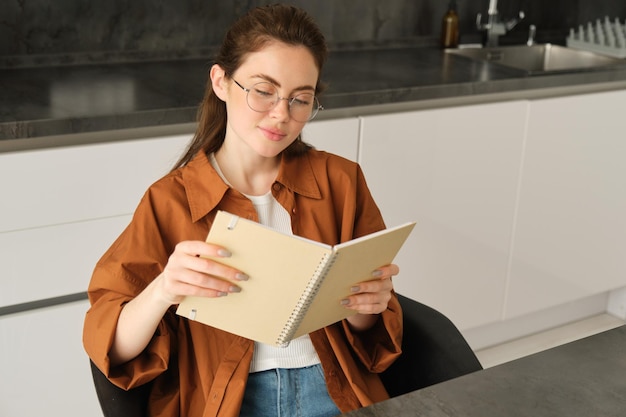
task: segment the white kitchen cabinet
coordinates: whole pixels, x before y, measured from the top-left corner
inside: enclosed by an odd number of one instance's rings
[[[505,318],[509,318],[570,302],[626,285],[626,173],[626,137],[624,125],[624,110],[626,106],[626,90],[530,101],[529,120],[517,219],[513,245],[510,280]]]
[[[2,194],[0,225],[0,262],[3,266],[3,277],[0,283],[0,307],[85,291],[95,263],[126,225],[141,197],[149,185],[167,173],[190,139],[187,135],[148,139],[0,154],[0,187]]]
[[[357,161],[360,122],[358,118],[341,119],[321,121],[313,121],[307,124],[304,129],[302,135],[304,141],[314,146],[318,149],[327,151],[344,157],[353,161]]]
[[[400,275],[393,280],[397,291],[436,308],[445,313],[462,329],[499,321],[502,316],[509,262],[509,251],[513,227],[528,104],[524,101],[508,102],[362,117],[360,159],[370,188],[381,209],[388,227],[410,220],[417,220],[417,226],[396,260],[401,269]]]
[[[155,138],[46,149],[0,154],[0,188],[2,192],[0,232],[47,226],[132,213],[144,192],[151,183],[167,173],[190,139],[189,135]]]
[[[42,227],[11,232],[0,233],[0,263],[3,269],[0,285],[0,307],[67,295],[86,291],[95,264],[131,220],[131,214],[100,219]]]
[[[87,300],[43,309],[0,317],[0,367],[2,375],[0,379],[0,416],[38,417],[43,416],[59,417],[66,416],[102,416],[94,388],[87,356],[82,347],[82,330],[84,315],[87,309]]]
[[[167,173],[190,139],[188,135],[163,137],[0,154],[0,214],[0,263],[3,267],[0,283],[0,307],[12,306],[17,309],[23,303],[78,293],[86,291],[95,263],[126,225],[146,188]],[[96,416],[101,414],[91,379],[88,359],[82,347],[82,326],[87,305],[87,300],[0,316],[0,370],[0,416],[63,416],[67,415]]]

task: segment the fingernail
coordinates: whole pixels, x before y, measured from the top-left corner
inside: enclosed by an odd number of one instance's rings
[[[227,292],[223,292],[221,291],[217,293],[217,297],[223,297],[228,295],[228,293]]]
[[[360,291],[360,287],[358,286],[354,286],[350,288],[350,291],[354,293],[356,293]]]
[[[247,281],[249,278],[250,277],[246,274],[240,272],[236,274],[235,278],[240,281]]]
[[[229,292],[232,293],[237,293],[241,292],[241,288],[236,286],[230,286],[229,288]]]
[[[376,270],[372,272],[372,276],[376,278],[382,277],[383,273],[381,270]]]
[[[219,249],[217,252],[220,257],[229,257],[233,254],[231,252],[225,249]]]
[[[350,304],[350,303],[349,299],[342,299],[341,301],[341,305],[345,306]]]

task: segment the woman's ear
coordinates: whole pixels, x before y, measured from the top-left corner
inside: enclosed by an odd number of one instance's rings
[[[227,84],[226,79],[225,72],[218,64],[214,64],[211,68],[210,72],[210,76],[213,90],[218,98],[223,101],[226,101],[227,93]]]

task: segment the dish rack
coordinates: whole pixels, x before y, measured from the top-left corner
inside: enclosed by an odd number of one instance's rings
[[[571,28],[566,41],[567,46],[578,49],[586,50],[620,58],[626,58],[626,21],[623,25],[617,17],[612,23],[607,15],[603,21],[597,19],[595,23],[590,22],[586,25],[579,25],[578,29]]]

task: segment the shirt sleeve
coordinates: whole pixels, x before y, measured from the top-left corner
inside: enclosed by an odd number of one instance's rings
[[[113,383],[125,389],[140,385],[153,379],[168,368],[171,346],[175,346],[176,322],[172,308],[164,316],[147,348],[135,359],[116,367],[111,367],[108,353],[112,345],[119,316],[125,304],[134,298],[153,280],[161,273],[173,248],[167,243],[170,239],[166,236],[162,236],[160,222],[164,221],[157,203],[159,195],[150,189],[141,200],[130,223],[96,265],[88,289],[88,294],[91,305],[86,315],[83,330],[83,344],[90,358]]]
[[[390,301],[387,310],[380,314],[378,322],[370,329],[363,332],[354,332],[345,319],[342,323],[343,329],[347,339],[356,355],[369,371],[378,373],[383,371],[389,367],[401,353],[402,331],[402,311],[397,297],[394,292]],[[357,165],[356,180],[356,212],[354,218],[354,238],[368,234],[386,228],[381,213],[370,192],[361,168]]]
[[[395,293],[389,303],[387,310],[380,314],[378,321],[374,326],[366,331],[360,332],[354,332],[346,320],[341,323],[347,339],[356,355],[364,366],[371,372],[378,373],[385,371],[396,359],[401,354],[402,330],[402,320],[401,309]]]

